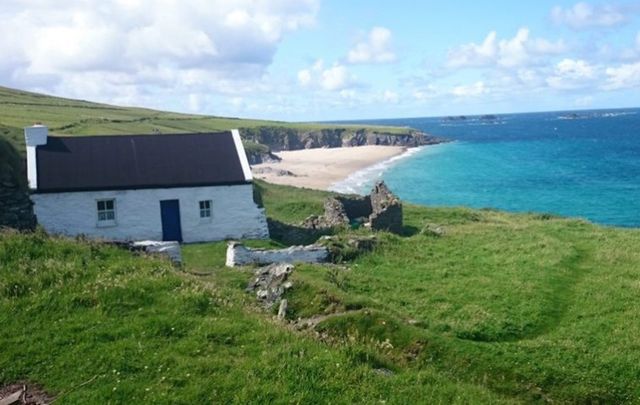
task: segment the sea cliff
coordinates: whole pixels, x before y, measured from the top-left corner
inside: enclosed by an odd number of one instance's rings
[[[324,148],[351,147],[369,145],[380,145],[414,147],[445,142],[445,140],[407,127],[406,132],[393,133],[373,130],[368,128],[326,128],[314,130],[304,130],[293,128],[270,126],[261,126],[253,128],[244,128],[240,130],[244,141],[250,163],[255,164],[263,163],[279,159],[272,152],[288,151],[305,149]],[[254,145],[264,146],[269,149],[255,147]]]

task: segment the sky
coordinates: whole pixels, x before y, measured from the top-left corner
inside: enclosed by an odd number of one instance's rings
[[[554,0],[481,2],[477,1],[273,0],[0,0],[0,85],[61,96],[117,104],[201,114],[294,121],[310,121],[480,114],[600,108],[640,107],[640,1],[583,2]]]

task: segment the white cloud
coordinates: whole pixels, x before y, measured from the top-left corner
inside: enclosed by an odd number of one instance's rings
[[[583,2],[579,2],[568,8],[557,6],[552,9],[551,16],[552,21],[560,25],[566,25],[573,29],[584,29],[598,27],[611,27],[619,25],[628,21],[628,15],[635,10],[631,8],[607,4],[596,6]]]
[[[349,75],[347,70],[345,66],[336,63],[331,67],[324,70],[321,75],[321,80],[320,82],[323,89],[331,91],[344,89],[347,85],[349,81]]]
[[[384,102],[389,103],[396,104],[399,102],[400,98],[399,99],[399,94],[395,92],[390,90],[386,90],[383,94],[382,98]]]
[[[369,33],[367,39],[356,44],[355,47],[348,52],[347,59],[348,63],[385,63],[392,62],[396,59],[396,55],[392,48],[391,44],[392,34],[390,30],[384,27],[374,27]]]
[[[311,82],[312,77],[311,75],[311,71],[308,69],[303,69],[298,72],[297,76],[299,84],[304,87],[308,86]]]
[[[540,38],[530,38],[530,30],[524,27],[519,29],[514,37],[510,39],[497,40],[497,35],[494,30],[488,34],[481,44],[471,43],[460,46],[449,51],[447,65],[454,68],[471,67],[483,67],[496,65],[500,67],[509,68],[524,66],[538,62],[539,57],[558,54],[567,50],[564,42],[560,40],[553,42]]]
[[[517,78],[521,84],[529,87],[533,87],[538,86],[542,83],[543,79],[540,74],[538,70],[532,69],[522,68],[524,69],[519,69],[516,73]]]
[[[433,84],[429,84],[419,88],[415,88],[412,93],[414,99],[421,102],[437,98],[441,95],[441,91]]]
[[[311,67],[300,70],[297,75],[298,83],[303,87],[314,87],[329,91],[336,91],[345,89],[353,84],[354,78],[349,72],[346,66],[336,62],[331,66],[325,68],[324,60],[318,59]]]
[[[553,74],[545,80],[551,88],[562,90],[572,90],[587,87],[594,84],[597,72],[595,67],[583,60],[577,60],[566,58],[556,64]]]
[[[607,77],[606,82],[603,88],[607,90],[614,90],[628,88],[640,87],[640,62],[630,64],[624,64],[618,67],[610,67],[605,70]]]
[[[356,99],[357,95],[357,93],[352,89],[343,89],[345,90],[341,90],[339,94],[341,98],[348,100],[352,100]]]
[[[640,50],[640,31],[639,31],[636,36],[636,48],[639,52]]]
[[[487,35],[482,44],[469,43],[458,47],[449,51],[448,56],[448,65],[452,67],[475,67],[484,66],[492,64],[495,59],[497,52],[496,39],[497,35],[494,30]]]
[[[470,85],[462,85],[454,87],[451,91],[451,94],[458,97],[473,97],[482,95],[488,93],[488,90],[485,85],[483,81],[479,81]]]
[[[205,105],[190,95],[196,94],[256,92],[264,88],[267,69],[281,41],[288,33],[313,24],[319,5],[319,0],[281,0],[274,2],[247,0],[226,1],[222,0],[102,0],[98,7],[94,2],[71,0],[4,0],[0,12],[0,79],[4,85],[40,90],[67,96],[87,98],[110,102],[144,103],[150,100],[157,102],[158,94],[166,91],[167,98],[183,97],[186,108]]]

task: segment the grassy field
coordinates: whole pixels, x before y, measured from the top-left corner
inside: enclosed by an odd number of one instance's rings
[[[22,128],[38,121],[48,126],[52,134],[65,135],[103,135],[169,133],[202,132],[244,128],[269,127],[282,127],[296,129],[302,131],[311,131],[329,128],[362,128],[363,126],[336,125],[308,123],[294,123],[186,114],[174,113],[134,107],[121,107],[84,101],[61,98],[0,87],[0,136],[11,141],[20,152],[24,149]],[[367,128],[384,132],[401,134],[409,132],[406,128],[395,127],[367,126]]]
[[[601,227],[578,220],[470,209],[405,206],[405,235],[379,234],[380,245],[372,252],[335,267],[298,265],[293,275],[294,288],[287,293],[290,320],[322,316],[314,330],[298,331],[274,320],[272,314],[259,309],[244,289],[251,276],[250,269],[224,269],[225,243],[199,244],[184,246],[185,268],[180,272],[161,259],[134,256],[118,249],[80,241],[50,238],[42,234],[24,235],[5,233],[0,238],[0,384],[26,379],[40,384],[64,403],[250,403],[531,403],[640,403],[640,315],[640,231]],[[312,213],[320,213],[325,193],[258,183],[270,218],[294,224]],[[254,246],[282,246],[281,240],[247,242]],[[430,232],[436,225],[445,230],[441,237]]]

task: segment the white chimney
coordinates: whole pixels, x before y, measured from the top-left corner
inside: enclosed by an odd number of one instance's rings
[[[34,146],[46,145],[47,141],[48,133],[48,129],[46,126],[39,124],[34,124],[33,126],[24,128],[26,146]]]
[[[32,126],[24,128],[25,140],[27,156],[27,172],[29,188],[34,190],[37,189],[37,173],[36,150],[37,146],[46,145],[48,136],[48,129],[45,125],[36,124]]]

